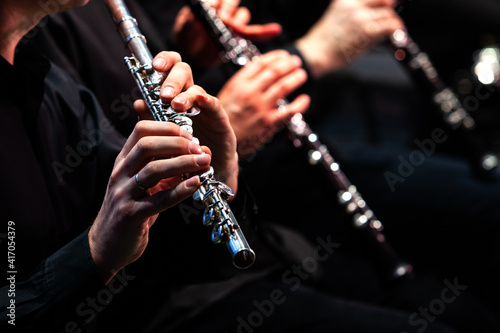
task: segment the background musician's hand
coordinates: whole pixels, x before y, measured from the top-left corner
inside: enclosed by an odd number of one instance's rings
[[[296,41],[296,45],[306,60],[314,77],[319,77],[327,73],[341,68],[349,64],[356,58],[382,40],[389,37],[396,29],[405,29],[403,21],[394,10],[395,0],[332,0],[324,14],[308,32],[305,36]]]
[[[238,151],[242,159],[253,153],[273,136],[294,114],[305,112],[309,105],[309,97],[305,95],[300,95],[284,108],[278,108],[278,102],[285,98],[303,84],[307,79],[307,74],[301,67],[301,61],[299,57],[290,55],[287,51],[277,50],[263,55],[239,70],[223,87],[218,96],[228,114],[238,141]]]
[[[177,48],[190,63],[197,66],[206,68],[215,66],[221,63],[220,52],[220,48],[213,42],[211,37],[201,23],[197,21],[194,15],[188,7],[184,7],[178,13],[172,34],[172,38]],[[261,25],[249,25],[250,19],[250,12],[245,7],[239,7],[239,0],[210,0],[209,2],[217,11],[223,21],[227,26],[232,28],[243,37],[253,40],[267,40],[275,37],[281,33],[281,26],[276,23],[272,23]]]
[[[211,0],[212,6],[217,9],[217,13],[221,19],[227,26],[231,28],[238,34],[244,38],[253,41],[262,41],[271,39],[278,36],[281,32],[282,29],[280,24],[276,23],[258,24],[249,24],[251,19],[251,13],[246,7],[239,7],[240,3],[240,0]]]

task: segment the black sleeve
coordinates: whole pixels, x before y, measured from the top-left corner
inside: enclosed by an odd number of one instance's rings
[[[90,254],[89,244],[87,235],[88,231],[85,231],[72,241],[49,257],[40,264],[38,270],[28,279],[24,281],[16,281],[16,274],[11,274],[7,276],[9,284],[1,288],[0,295],[0,303],[2,310],[0,314],[0,327],[8,327],[15,328],[22,332],[43,332],[42,328],[53,329],[55,325],[63,325],[73,322],[77,325],[78,319],[77,310],[79,303],[83,303],[91,295],[104,286],[99,277]]]

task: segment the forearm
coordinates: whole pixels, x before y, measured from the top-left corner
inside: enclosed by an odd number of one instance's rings
[[[339,70],[349,64],[352,60],[347,53],[343,53],[340,44],[338,49],[334,51],[324,49],[324,45],[319,38],[309,38],[306,36],[295,41],[294,45],[298,51],[299,51],[308,67],[311,78],[319,78],[325,74]],[[348,51],[347,47],[343,48]]]

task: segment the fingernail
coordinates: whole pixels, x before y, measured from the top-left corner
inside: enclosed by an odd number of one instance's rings
[[[199,182],[199,176],[193,176],[185,181],[185,184],[187,188],[190,188],[197,187]]]
[[[167,64],[166,63],[165,59],[161,58],[156,58],[155,60],[154,58],[152,65],[153,63],[153,67],[158,68],[158,69],[163,67]]]
[[[197,143],[191,142],[189,144],[189,149],[190,153],[195,154],[200,154],[202,153],[202,149],[201,148]]]
[[[210,162],[211,159],[210,155],[206,154],[202,154],[200,155],[194,156],[194,159],[197,165],[200,166],[207,166]]]
[[[162,89],[161,93],[161,97],[163,98],[167,98],[169,99],[174,97],[175,95],[175,90],[171,87],[166,87]]]
[[[173,102],[183,105],[187,103],[187,98],[180,96],[175,97],[172,101]]]

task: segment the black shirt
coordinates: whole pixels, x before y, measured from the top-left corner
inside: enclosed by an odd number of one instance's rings
[[[14,67],[0,57],[0,139],[1,172],[0,200],[2,204],[0,215],[4,227],[10,221],[13,239],[2,239],[2,248],[6,254],[8,241],[15,258],[4,271],[12,271],[16,281],[14,294],[8,293],[12,286],[2,279],[1,303],[3,312],[14,299],[16,307],[16,328],[32,326],[41,332],[56,324],[70,321],[77,304],[85,299],[86,295],[102,287],[89,252],[87,230],[97,212],[114,159],[123,142],[103,116],[89,91],[73,83],[62,70],[52,64],[27,45],[21,44],[16,53]],[[2,312],[0,321],[2,326],[12,319]]]

